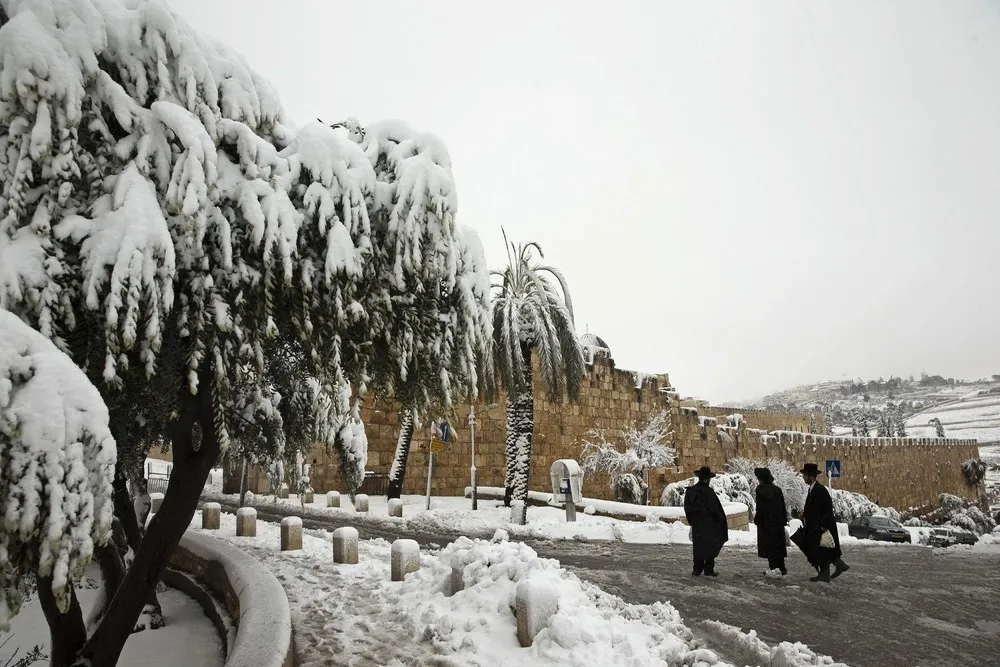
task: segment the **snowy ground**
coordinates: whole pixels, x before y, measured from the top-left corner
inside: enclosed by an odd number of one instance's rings
[[[129,638],[118,663],[119,667],[221,667],[223,662],[221,641],[213,625],[197,602],[175,589],[168,588],[158,595],[168,625],[153,631],[148,630],[133,634]],[[49,641],[48,627],[35,595],[12,621],[9,633],[0,633],[0,644],[9,639],[0,650],[0,665],[7,665],[9,659],[21,656],[35,645],[46,647]],[[90,609],[99,592],[100,573],[95,564],[88,569],[88,575],[78,586],[78,596],[85,613]]]
[[[947,437],[976,439],[982,442],[1000,442],[1000,395],[991,395],[979,396],[974,393],[962,396],[959,400],[931,408],[909,418],[906,423],[909,437],[935,437],[935,426],[928,426],[928,421],[936,417],[942,422]]]
[[[342,508],[327,508],[325,495],[318,494],[303,510],[297,496],[293,494],[287,499],[276,499],[284,513],[293,508],[302,517],[350,519],[355,522],[374,523],[404,531],[455,533],[468,536],[489,537],[502,527],[513,537],[564,540],[595,541],[612,540],[633,543],[667,544],[672,543],[689,543],[689,527],[679,522],[667,523],[659,520],[640,522],[577,513],[577,522],[567,523],[564,510],[556,507],[529,507],[528,523],[523,526],[510,523],[510,510],[499,501],[481,500],[476,511],[471,510],[471,500],[460,497],[431,497],[431,510],[426,510],[426,496],[403,496],[403,518],[388,517],[388,500],[383,496],[369,497],[369,513],[357,514],[348,495],[341,497]],[[755,544],[755,535],[752,531],[730,531],[730,544]],[[247,502],[258,507],[268,507],[275,503],[274,497],[257,495]],[[238,503],[238,494],[220,496],[229,503]],[[206,492],[202,499],[211,500],[220,497]]]
[[[670,603],[630,605],[562,569],[556,561],[538,557],[530,547],[518,542],[459,539],[445,548],[423,553],[420,570],[398,583],[389,581],[389,542],[377,538],[359,543],[359,565],[334,565],[327,531],[306,531],[301,551],[279,552],[279,527],[258,520],[256,538],[236,538],[234,516],[223,514],[221,530],[211,533],[248,551],[274,573],[284,585],[292,609],[296,650],[302,667],[336,664],[351,665],[586,665],[727,665],[690,632]],[[529,649],[519,647],[512,607],[516,584],[527,579],[543,582],[558,600],[558,610]],[[833,664],[831,660],[816,655],[800,644],[786,643],[773,647],[757,642],[768,664],[795,666]],[[451,568],[456,563],[463,565],[464,589],[449,597]],[[197,514],[191,529],[201,526]]]

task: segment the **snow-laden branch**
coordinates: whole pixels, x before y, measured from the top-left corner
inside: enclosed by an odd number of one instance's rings
[[[674,465],[676,458],[676,450],[668,444],[673,442],[674,432],[669,412],[665,410],[653,416],[640,426],[633,425],[626,429],[621,440],[624,445],[624,451],[619,451],[616,443],[610,442],[603,431],[592,431],[589,439],[584,442],[582,454],[582,469],[587,473],[607,473],[614,477],[625,473],[634,472],[643,474],[650,469]]]
[[[0,600],[0,628],[6,630],[10,619],[17,614],[22,599],[24,578],[29,573],[51,580],[53,594],[60,610],[66,612],[72,587],[94,555],[95,548],[109,540],[112,520],[112,483],[117,449],[108,427],[108,411],[97,390],[78,367],[50,341],[9,312],[0,309],[0,580],[5,594]]]

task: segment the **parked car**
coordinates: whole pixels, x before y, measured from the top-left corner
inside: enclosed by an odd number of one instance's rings
[[[958,537],[950,528],[934,528],[931,532],[928,542],[929,546],[942,547],[947,547],[958,543]]]
[[[874,516],[854,518],[850,523],[848,527],[849,534],[855,538],[894,542],[911,542],[911,534],[899,522],[887,517]]]
[[[978,541],[979,537],[970,531],[951,527],[939,527],[932,530],[928,543],[932,546],[946,547],[958,544],[975,545]]]

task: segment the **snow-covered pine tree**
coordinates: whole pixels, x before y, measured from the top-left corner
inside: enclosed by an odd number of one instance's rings
[[[945,438],[946,436],[944,428],[939,418],[935,417],[930,420],[928,424],[935,427],[935,434],[937,438]]]
[[[622,502],[648,503],[648,476],[651,469],[673,465],[676,459],[676,449],[672,446],[675,438],[670,409],[655,414],[640,426],[633,425],[626,429],[621,440],[624,445],[624,451],[619,451],[616,442],[611,442],[603,430],[592,430],[588,439],[584,441],[581,453],[581,468],[586,474],[605,473],[610,475],[612,487]]]
[[[831,436],[834,434],[834,423],[833,414],[832,410],[827,410],[824,415],[824,429],[826,435]]]
[[[0,309],[0,514],[6,518],[0,528],[0,553],[4,554],[0,577],[4,592],[0,600],[0,629],[5,631],[20,608],[28,578],[37,579],[37,594],[46,618],[50,623],[65,615],[82,613],[73,587],[96,552],[117,551],[110,541],[113,515],[112,484],[117,449],[108,425],[108,411],[96,388],[70,358],[56,348],[53,343],[6,310]],[[75,655],[65,652],[66,645],[56,641],[49,647],[52,664],[67,664]],[[51,491],[57,488],[65,489],[63,494]]]
[[[537,354],[542,383],[552,400],[561,400],[565,392],[571,400],[576,400],[585,371],[583,356],[574,325],[571,299],[565,279],[556,268],[539,263],[532,255],[544,258],[539,244],[532,242],[522,245],[511,244],[503,234],[508,248],[508,267],[493,274],[499,279],[494,285],[493,305],[493,351],[497,377],[507,392],[505,501],[516,500],[527,501],[534,413],[532,354]],[[526,516],[517,518],[523,523]]]
[[[422,155],[406,162],[405,178],[389,194],[360,146],[319,122],[297,129],[285,125],[274,90],[227,47],[204,40],[160,2],[93,3],[89,0],[59,0],[55,3],[1,2],[0,53],[5,71],[18,73],[0,81],[0,303],[68,352],[102,393],[123,460],[139,459],[163,435],[173,451],[174,471],[162,509],[152,521],[120,585],[133,593],[115,596],[89,637],[75,611],[53,628],[53,650],[97,664],[114,664],[169,554],[186,528],[208,474],[236,430],[233,406],[254,404],[253,416],[273,396],[265,374],[268,342],[279,336],[295,339],[311,362],[315,380],[338,401],[350,385],[363,395],[382,358],[374,354],[383,328],[399,330],[394,318],[416,317],[412,304],[394,303],[387,321],[375,321],[366,306],[385,292],[365,269],[374,254],[370,217],[389,204],[407,231],[442,215],[455,193],[434,160]],[[351,417],[334,436],[355,466],[363,458],[364,436],[354,399]],[[429,394],[447,403],[456,382],[439,374],[426,379]],[[424,271],[413,252],[398,263],[403,273]],[[482,335],[452,330],[443,336],[455,342]],[[441,328],[462,326],[476,318],[451,317]],[[397,245],[402,255],[413,245]]]
[[[897,406],[895,411],[892,417],[894,421],[895,429],[897,437],[905,438],[908,437],[906,427],[903,404]]]
[[[808,433],[813,434],[817,434],[817,428],[815,416],[815,412],[810,412],[809,416],[808,429]]]

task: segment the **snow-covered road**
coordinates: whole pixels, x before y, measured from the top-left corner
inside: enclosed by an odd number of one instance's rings
[[[671,602],[691,628],[725,653],[717,629],[703,623],[715,620],[755,631],[769,644],[796,640],[856,667],[918,664],[922,667],[993,664],[1000,651],[1000,590],[1000,554],[963,547],[941,550],[901,545],[850,545],[844,549],[852,571],[831,585],[810,584],[808,566],[799,552],[790,553],[788,578],[777,580],[762,577],[763,563],[752,548],[725,548],[720,560],[721,577],[714,579],[695,579],[690,576],[690,546],[524,539],[540,556],[557,559],[570,571],[631,603]],[[390,526],[354,522],[363,538],[412,538],[424,545],[445,546],[458,536],[445,532],[400,532]],[[350,514],[344,517],[304,519],[306,528],[333,528],[350,523]],[[281,521],[275,509],[295,515],[297,507],[275,505],[257,508],[261,520]]]

